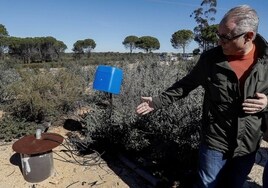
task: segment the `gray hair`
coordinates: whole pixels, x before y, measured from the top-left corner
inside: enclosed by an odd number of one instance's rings
[[[236,26],[233,31],[234,34],[239,34],[244,32],[253,31],[256,36],[257,31],[258,33],[259,18],[256,11],[254,9],[247,5],[240,5],[229,10],[224,16],[220,23],[225,23],[229,20],[232,19]]]

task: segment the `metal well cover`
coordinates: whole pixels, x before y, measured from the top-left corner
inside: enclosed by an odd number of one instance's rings
[[[64,138],[60,135],[55,133],[42,133],[40,139],[36,139],[35,135],[31,135],[25,136],[17,141],[12,145],[12,149],[16,152],[18,153],[30,155],[43,153],[51,150],[56,147],[62,143]]]

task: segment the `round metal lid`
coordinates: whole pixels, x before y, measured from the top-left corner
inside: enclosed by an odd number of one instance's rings
[[[18,153],[27,154],[29,155],[43,153],[51,150],[56,147],[62,143],[64,138],[60,135],[55,133],[42,133],[40,139],[36,139],[35,135],[32,135],[26,136],[20,139],[13,144],[12,147],[13,150]]]

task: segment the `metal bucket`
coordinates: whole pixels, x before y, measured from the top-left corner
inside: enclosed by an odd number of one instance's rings
[[[36,131],[36,135],[29,135],[22,138],[15,142],[12,147],[15,152],[20,153],[22,169],[22,173],[26,181],[33,183],[40,182],[48,178],[54,172],[53,155],[52,149],[60,145],[63,141],[63,136],[53,133],[41,133],[39,129]]]
[[[24,179],[28,182],[35,183],[40,182],[46,179],[51,176],[54,171],[53,156],[53,155],[52,151],[47,152],[42,154],[29,155],[25,154],[20,154],[22,167],[22,171]]]

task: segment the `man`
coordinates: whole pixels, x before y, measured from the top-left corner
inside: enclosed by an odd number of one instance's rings
[[[143,115],[161,107],[167,106],[175,101],[187,96],[189,92],[201,85],[205,90],[203,107],[202,122],[202,130],[201,143],[199,151],[199,167],[198,174],[199,178],[196,187],[201,188],[205,187],[208,188],[220,187],[229,188],[238,188],[242,187],[254,163],[256,151],[259,147],[259,145],[262,135],[261,124],[262,126],[262,115],[267,109],[268,81],[268,43],[257,33],[259,21],[256,11],[247,5],[242,5],[229,10],[224,16],[219,25],[217,35],[219,39],[219,46],[203,53],[193,70],[187,75],[158,96],[154,97],[142,97],[143,102],[136,109],[137,113]]]

